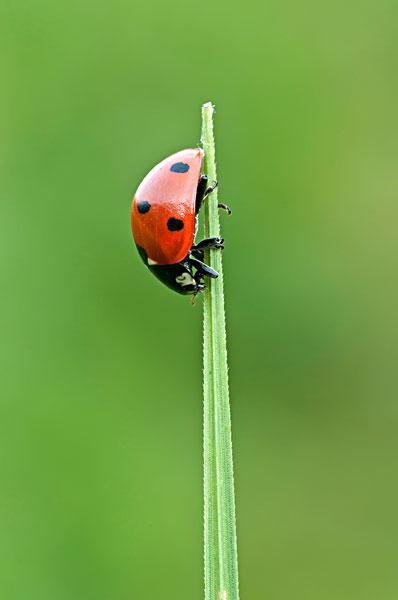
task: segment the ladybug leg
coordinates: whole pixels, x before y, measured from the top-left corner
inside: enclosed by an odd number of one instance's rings
[[[224,240],[219,237],[213,237],[211,238],[205,239],[200,242],[196,245],[193,245],[191,249],[191,254],[196,258],[203,261],[204,257],[204,250],[211,248],[217,248],[224,249]]]
[[[219,182],[215,182],[210,186],[208,186],[208,178],[206,175],[202,175],[199,180],[197,189],[195,209],[195,214],[198,214],[201,208],[202,204],[206,197],[212,193],[216,188]],[[233,212],[226,204],[222,203],[218,203],[218,208],[225,210],[229,215]]]
[[[216,181],[214,181],[212,185],[207,188],[205,192],[205,197],[206,197],[212,193],[216,188],[218,186],[218,182]]]
[[[222,209],[226,211],[228,215],[231,215],[232,213],[232,211],[229,206],[223,203],[218,203],[218,208]]]
[[[202,250],[191,250],[191,252],[192,256],[202,261],[204,260],[204,251]]]
[[[195,268],[197,272],[194,277],[199,274],[199,276],[207,276],[213,278],[217,278],[219,274],[218,273],[218,272],[213,269],[212,268],[201,261],[195,258],[190,258],[188,259],[190,266]]]
[[[212,237],[203,240],[197,244],[192,246],[192,251],[198,250],[202,251],[211,248],[219,248],[223,249],[224,247],[224,239],[219,237]]]

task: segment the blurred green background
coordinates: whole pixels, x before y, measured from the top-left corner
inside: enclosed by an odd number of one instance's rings
[[[5,0],[0,4],[1,226],[0,600],[202,599],[202,488],[201,299],[193,310],[189,300],[169,291],[145,270],[131,241],[129,211],[132,194],[147,171],[166,155],[199,142],[201,103],[210,99],[215,103],[220,197],[235,209],[232,218],[221,217],[227,246],[224,252],[242,599],[303,600],[390,600],[398,598],[397,373],[397,192],[397,2],[231,1],[193,3],[113,1],[25,2]]]

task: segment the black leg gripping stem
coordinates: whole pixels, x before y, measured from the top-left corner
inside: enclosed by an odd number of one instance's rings
[[[211,248],[218,248],[223,249],[224,247],[224,239],[219,237],[212,237],[203,240],[196,245],[192,245],[192,250],[205,250]]]
[[[190,265],[196,269],[198,274],[202,276],[207,276],[212,278],[216,278],[219,276],[218,272],[213,269],[212,268],[201,261],[195,258],[190,257],[188,260]]]

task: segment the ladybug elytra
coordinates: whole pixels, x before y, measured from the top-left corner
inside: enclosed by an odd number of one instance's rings
[[[204,152],[201,148],[183,150],[168,157],[154,167],[141,182],[133,199],[131,215],[131,223],[134,240],[143,262],[155,276],[171,289],[182,294],[196,294],[204,290],[204,277],[218,278],[218,273],[203,262],[205,250],[209,248],[224,248],[224,240],[218,237],[208,238],[195,245],[195,235],[197,227],[197,216],[204,199],[215,190],[217,183],[208,186],[208,177],[201,173]],[[219,207],[231,212],[225,205],[219,203]]]

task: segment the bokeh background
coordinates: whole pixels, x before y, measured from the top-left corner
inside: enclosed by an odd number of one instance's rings
[[[145,270],[131,241],[129,211],[131,196],[144,174],[166,155],[199,142],[201,104],[210,99],[215,103],[220,196],[235,209],[232,218],[221,217],[227,245],[224,255],[242,599],[303,600],[390,600],[398,598],[397,375],[397,55],[397,3],[390,0],[323,3],[291,0],[202,2],[70,1],[5,2],[0,5],[1,202],[0,381],[0,600],[114,600],[202,598],[202,488],[201,299],[193,309],[189,299],[172,294]]]

